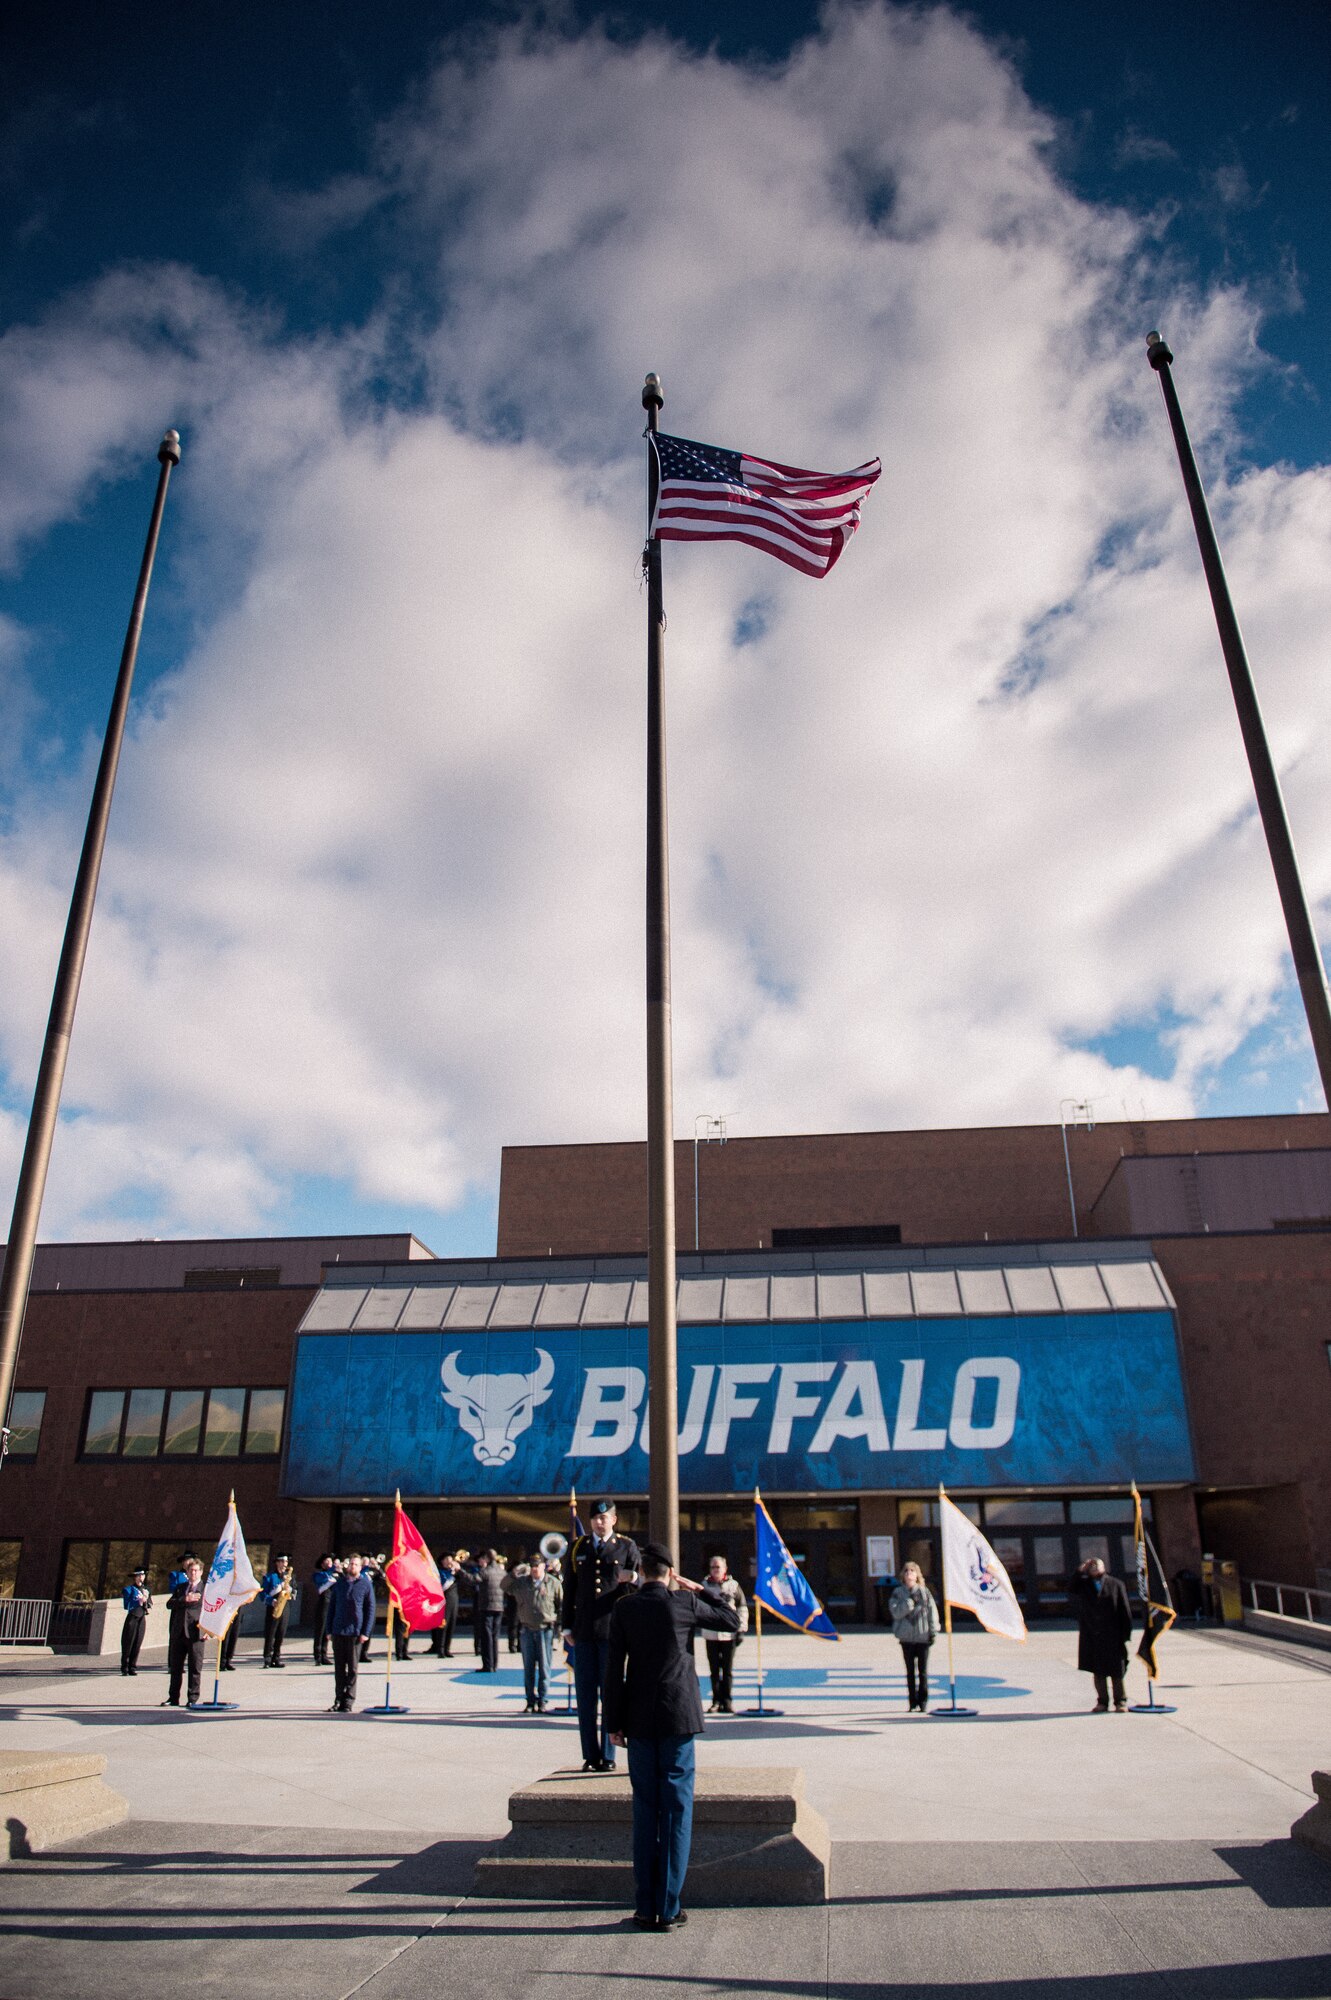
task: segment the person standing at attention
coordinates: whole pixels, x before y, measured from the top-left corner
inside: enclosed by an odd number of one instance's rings
[[[940,1620],[936,1603],[916,1562],[907,1562],[902,1569],[900,1579],[889,1600],[889,1609],[894,1635],[900,1644],[905,1665],[910,1711],[926,1712],[928,1696],[928,1653],[940,1630]]]
[[[616,1533],[617,1511],[614,1500],[600,1499],[592,1508],[589,1533],[576,1538],[569,1552],[562,1615],[567,1644],[571,1647],[576,1701],[585,1772],[608,1772],[614,1769],[613,1751],[602,1711],[611,1613],[631,1583],[640,1561],[636,1543]]]
[[[323,1555],[311,1579],[311,1587],[314,1593],[313,1659],[316,1665],[325,1666],[330,1664],[327,1623],[332,1591],[338,1575],[336,1558],[331,1553]]]
[[[187,1706],[193,1709],[199,1702],[205,1641],[198,1630],[202,1606],[204,1578],[202,1565],[195,1557],[185,1560],[184,1579],[171,1593],[168,1602],[170,1617],[168,1649],[169,1690],[167,1700],[162,1705],[179,1706],[182,1681],[186,1677]]]
[[[687,1921],[680,1902],[690,1853],[695,1774],[695,1738],[705,1727],[691,1642],[698,1631],[737,1632],[740,1614],[713,1586],[699,1586],[674,1572],[669,1551],[660,1543],[647,1542],[641,1551],[642,1583],[636,1592],[621,1595],[610,1618],[604,1700],[611,1740],[627,1748],[633,1807],[634,1922],[641,1929],[663,1931]]]
[[[141,1567],[133,1572],[131,1581],[123,1587],[122,1600],[126,1614],[122,1629],[121,1650],[121,1674],[127,1676],[137,1675],[137,1660],[143,1644],[147,1617],[152,1601],[145,1570]]]
[[[1109,1712],[1109,1688],[1112,1683],[1114,1707],[1117,1712],[1126,1712],[1125,1678],[1128,1664],[1127,1643],[1132,1630],[1131,1608],[1125,1586],[1116,1578],[1107,1574],[1104,1562],[1098,1557],[1083,1562],[1070,1584],[1070,1593],[1076,1605],[1079,1625],[1078,1669],[1092,1673],[1096,1696],[1093,1712]]]
[[[709,1559],[707,1585],[738,1612],[739,1624],[736,1634],[720,1633],[707,1637],[706,1651],[711,1683],[711,1701],[708,1712],[733,1714],[733,1670],[735,1654],[748,1627],[748,1605],[739,1582],[729,1575],[726,1557],[716,1554]]]
[[[329,1713],[352,1713],[355,1698],[362,1642],[373,1632],[375,1620],[375,1596],[371,1579],[363,1571],[362,1557],[357,1553],[348,1556],[343,1574],[338,1577],[332,1588],[327,1627],[333,1648],[334,1700]]]

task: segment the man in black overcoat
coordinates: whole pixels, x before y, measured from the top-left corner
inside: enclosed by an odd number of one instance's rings
[[[1083,1563],[1070,1584],[1070,1594],[1075,1604],[1079,1622],[1078,1669],[1093,1674],[1096,1695],[1095,1712],[1109,1711],[1109,1688],[1112,1683],[1114,1707],[1118,1713],[1127,1710],[1124,1682],[1128,1664],[1127,1643],[1132,1630],[1132,1615],[1126,1588],[1118,1579],[1107,1574],[1103,1560],[1094,1557]]]
[[[610,1619],[604,1702],[606,1723],[614,1743],[626,1745],[633,1800],[634,1921],[642,1929],[667,1930],[686,1920],[679,1903],[689,1860],[695,1776],[694,1738],[704,1730],[704,1720],[691,1642],[698,1631],[738,1631],[739,1613],[715,1591],[687,1580],[674,1572],[667,1548],[650,1541],[641,1547],[641,1587],[619,1598]]]

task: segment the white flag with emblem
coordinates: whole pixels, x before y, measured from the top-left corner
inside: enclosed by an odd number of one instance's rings
[[[972,1611],[987,1630],[1021,1642],[1028,1634],[1013,1586],[1005,1569],[980,1531],[940,1490],[940,1518],[943,1564],[943,1592],[948,1603]]]
[[[200,1634],[218,1640],[225,1635],[234,1618],[258,1593],[260,1586],[251,1566],[232,1494],[226,1523],[216,1548],[204,1587],[199,1623]]]

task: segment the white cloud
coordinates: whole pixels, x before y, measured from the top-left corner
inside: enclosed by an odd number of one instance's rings
[[[718,1107],[743,1131],[1052,1118],[1066,1094],[1182,1111],[1280,992],[1283,936],[1144,332],[1158,315],[1174,344],[1314,895],[1331,891],[1326,673],[1331,482],[1325,472],[1232,472],[1234,391],[1259,361],[1254,307],[1233,289],[1200,301],[1170,281],[1144,228],[1073,198],[1049,161],[1050,130],[995,53],[951,15],[844,9],[782,69],[751,70],[648,43],[512,35],[452,66],[384,133],[355,209],[390,194],[438,278],[434,319],[300,341],[195,273],[121,272],[0,345],[18,440],[0,526],[19,550],[178,413],[188,449],[174,498],[201,604],[201,637],[135,725],[108,856],[47,1211],[51,1231],[107,1233],[129,1206],[157,1232],[280,1225],[283,1185],[301,1173],[351,1178],[367,1201],[445,1209],[493,1174],[502,1142],[641,1131],[642,603],[634,570],[643,501],[636,393],[648,366],[666,376],[666,426],[829,468],[881,450],[886,468],[857,542],[822,586],[739,549],[667,550],[679,1129]],[[73,791],[54,800],[18,790],[0,860],[0,1044],[14,1102],[32,1080],[81,806]],[[1162,1084],[1074,1046],[1158,1013],[1175,1020],[1172,1079]],[[366,383],[425,362],[431,402],[376,410]],[[755,599],[764,630],[734,643]]]

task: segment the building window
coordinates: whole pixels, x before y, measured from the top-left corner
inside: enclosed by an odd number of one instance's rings
[[[241,1387],[210,1390],[204,1442],[204,1457],[234,1457],[240,1455],[246,1393]]]
[[[251,1456],[274,1456],[280,1451],[286,1392],[282,1389],[253,1389],[249,1393],[244,1442],[245,1454]]]
[[[8,1454],[12,1457],[35,1457],[37,1453],[46,1397],[45,1390],[23,1390],[14,1392],[10,1408]]]
[[[285,1389],[228,1387],[211,1389],[170,1389],[94,1390],[89,1395],[82,1454],[87,1457],[155,1458],[161,1455],[173,1457],[275,1457],[280,1451],[285,1405]]]
[[[85,1428],[84,1453],[90,1456],[102,1456],[115,1455],[119,1452],[125,1400],[125,1391],[98,1391],[91,1392]]]
[[[19,1560],[22,1544],[20,1540],[14,1539],[0,1540],[0,1599],[12,1599],[15,1594]]]
[[[146,1568],[148,1588],[157,1598],[168,1594],[171,1574],[180,1567],[182,1556],[190,1550],[208,1572],[215,1545],[211,1535],[172,1541],[119,1540],[91,1541],[78,1540],[66,1542],[59,1595],[62,1602],[90,1602],[102,1598],[118,1598],[138,1567]],[[268,1570],[270,1542],[266,1540],[248,1543],[248,1553],[257,1578]],[[2,1582],[5,1572],[0,1566],[0,1595],[12,1594],[12,1582],[7,1593]],[[0,1565],[7,1547],[17,1550],[20,1544],[0,1544]]]
[[[159,1452],[165,1396],[162,1389],[135,1389],[129,1393],[127,1414],[123,1434],[122,1455],[128,1457],[156,1457]]]
[[[167,1455],[198,1455],[202,1436],[205,1391],[189,1389],[170,1391],[162,1451]]]

